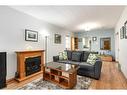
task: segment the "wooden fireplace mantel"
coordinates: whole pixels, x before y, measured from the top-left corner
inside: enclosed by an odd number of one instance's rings
[[[43,73],[44,59],[44,50],[32,50],[30,51],[16,51],[17,57],[17,74],[19,75],[16,76],[16,80],[20,81],[19,82],[27,79],[35,76],[39,74]],[[41,56],[41,71],[38,72],[28,76],[26,76],[25,69],[25,62],[26,58],[33,57],[38,57],[36,56]]]

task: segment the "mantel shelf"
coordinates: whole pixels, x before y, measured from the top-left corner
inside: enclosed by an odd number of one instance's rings
[[[46,50],[25,50],[23,51],[14,51],[17,53],[22,53],[35,52],[44,52]]]

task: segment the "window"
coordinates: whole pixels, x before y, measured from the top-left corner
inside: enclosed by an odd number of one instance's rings
[[[66,38],[66,49],[70,49],[70,45],[71,41],[70,43],[71,39],[70,36],[67,35]]]

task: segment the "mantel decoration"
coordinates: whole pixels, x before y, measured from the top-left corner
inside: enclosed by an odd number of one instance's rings
[[[55,39],[54,37],[54,43],[59,44],[61,44],[61,35],[60,34],[56,34],[54,35]]]
[[[25,40],[28,41],[38,42],[38,32],[36,31],[31,30],[27,29],[25,29]]]
[[[126,27],[122,26],[120,29],[120,37],[121,39],[125,38],[125,29],[124,28]]]
[[[124,29],[125,33],[124,31],[124,36],[127,40],[127,20],[124,24]]]

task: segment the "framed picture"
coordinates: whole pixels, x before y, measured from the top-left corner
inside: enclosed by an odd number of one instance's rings
[[[59,34],[55,34],[54,37],[54,43],[59,44],[61,44],[61,35]]]
[[[127,20],[124,24],[124,36],[127,40]]]
[[[36,31],[25,29],[25,40],[28,41],[38,42],[38,32]]]
[[[94,41],[97,41],[97,37],[92,37],[93,42]]]
[[[121,39],[125,38],[125,31],[123,30],[125,30],[123,25],[120,29],[120,37]]]

